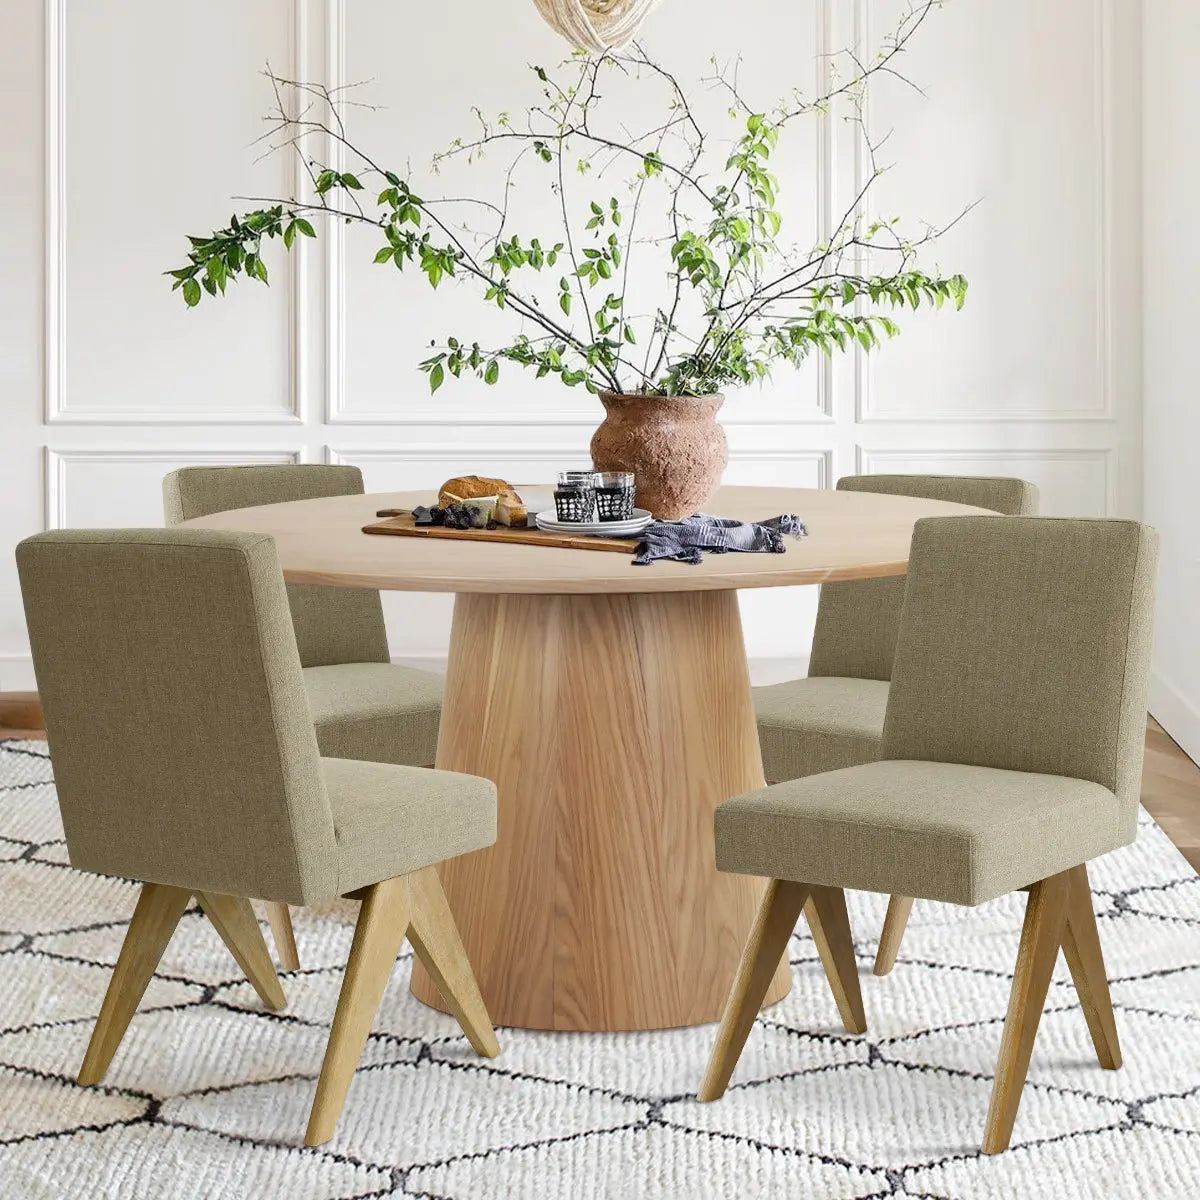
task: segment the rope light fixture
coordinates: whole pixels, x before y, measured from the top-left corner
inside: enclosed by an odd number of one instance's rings
[[[660,0],[534,0],[539,11],[548,24],[576,47],[598,54],[625,44],[633,38],[642,23]]]

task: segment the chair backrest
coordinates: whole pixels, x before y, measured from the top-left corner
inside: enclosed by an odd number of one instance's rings
[[[889,681],[904,590],[904,576],[868,580],[830,583],[821,587],[808,674],[812,676],[836,676]],[[1031,515],[1037,511],[1037,489],[1033,484],[1014,478],[919,475],[859,475],[839,479],[836,489],[916,497],[971,505],[1006,515]]]
[[[58,530],[20,542],[16,554],[35,668],[70,858],[79,868],[183,887],[304,904],[330,898],[337,888],[334,831],[274,541],[267,535],[196,529]]]
[[[346,465],[295,464],[270,464],[183,468],[170,473],[163,480],[165,518],[167,525],[231,509],[332,496],[362,494],[364,490],[360,468]],[[301,664],[306,667],[351,662],[388,662],[389,654],[379,591],[303,584],[287,584],[288,597]]]
[[[1146,697],[1151,645],[1157,534],[1149,527],[1128,520],[978,517],[948,517],[920,520],[915,528],[880,757],[886,759],[923,759],[1060,775],[1097,782],[1115,792],[1122,802],[1124,833],[1131,838],[1136,824],[1146,723]]]

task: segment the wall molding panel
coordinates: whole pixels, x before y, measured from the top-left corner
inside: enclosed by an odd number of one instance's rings
[[[304,461],[304,451],[294,448],[266,448],[251,451],[242,446],[232,445],[228,447],[206,447],[202,449],[187,447],[138,447],[130,448],[57,450],[46,448],[44,455],[44,492],[43,499],[45,528],[52,529],[88,524],[87,519],[70,506],[71,468],[87,464],[161,464],[163,475],[176,468],[188,465],[236,465],[266,463],[296,463]],[[143,524],[150,526],[162,525],[161,500],[159,495],[157,513],[147,512]]]
[[[72,407],[66,375],[66,265],[68,253],[66,92],[68,75],[66,60],[70,6],[67,0],[44,0],[45,79],[44,182],[44,419],[47,425],[123,426],[234,425],[298,425],[305,421],[305,376],[302,350],[304,329],[305,255],[288,255],[284,268],[288,315],[287,406],[280,408],[257,409],[241,405],[225,408],[214,406],[172,410],[152,405]],[[308,35],[307,0],[294,0],[290,16],[291,73],[298,78],[307,54]],[[290,183],[293,194],[300,183],[300,169],[293,160]]]
[[[0,81],[31,187],[13,197],[15,313],[18,317],[0,469],[7,490],[3,523],[10,545],[42,526],[161,523],[160,476],[185,463],[331,462],[360,465],[369,491],[420,489],[469,470],[531,482],[588,462],[588,439],[605,414],[597,397],[505,369],[494,390],[468,382],[431,394],[414,361],[429,339],[413,314],[433,312],[432,333],[471,331],[469,299],[431,293],[423,280],[374,275],[372,239],[335,221],[270,262],[273,284],[244,309],[240,288],[215,312],[207,301],[181,325],[165,280],[148,280],[191,222],[227,216],[226,181],[250,180],[312,202],[312,183],[300,160],[254,168],[251,144],[272,94],[260,71],[266,49],[280,74],[337,87],[368,80],[350,129],[424,178],[422,151],[469,129],[472,103],[493,114],[523,98],[514,88],[528,61],[556,62],[565,48],[530,9],[497,18],[492,6],[404,8],[378,0],[278,0],[211,10],[218,24],[236,14],[239,36],[225,46],[220,89],[175,89],[205,53],[181,42],[186,16],[144,0],[113,7],[34,0],[32,12],[13,22],[19,72]],[[1048,512],[1137,515],[1141,505],[1141,5],[1112,0],[967,0],[932,12],[903,64],[925,93],[884,85],[866,119],[887,142],[878,203],[856,203],[869,161],[842,103],[795,131],[781,160],[786,240],[829,239],[846,211],[945,217],[982,194],[985,202],[927,258],[971,277],[970,310],[931,326],[904,313],[904,335],[879,353],[816,357],[795,376],[781,368],[766,388],[731,391],[723,408],[731,483],[829,488],[843,473],[933,470],[1022,474],[1041,486]],[[644,44],[686,82],[711,74],[709,55],[744,53],[740,88],[753,103],[824,89],[842,47],[874,50],[907,0],[808,0],[808,7],[744,0],[749,23],[771,21],[779,36],[714,47],[727,0],[695,0],[660,8]],[[809,648],[815,590],[744,597],[750,655],[802,662]],[[393,654],[432,662],[444,657],[450,611],[445,596],[386,596]],[[0,683],[23,687],[29,657],[12,557],[0,570]],[[515,194],[513,230],[529,236],[553,213],[535,178]],[[150,165],[130,184],[162,204],[135,207],[99,168],[122,157]],[[451,60],[400,62],[393,47],[406,37],[457,47]],[[208,194],[184,206],[164,189],[186,178]],[[516,61],[496,59],[499,38],[522,48]],[[123,73],[103,90],[119,51]]]
[[[501,417],[492,408],[455,409],[429,396],[426,381],[413,370],[413,388],[422,398],[416,403],[406,400],[393,411],[355,408],[346,381],[346,302],[348,285],[345,225],[332,223],[325,245],[326,305],[325,358],[326,422],[331,425],[407,426],[424,425],[463,427],[497,424],[528,426],[595,426],[602,417],[597,399],[586,405],[587,395],[579,390],[567,393],[568,407],[511,409]],[[764,406],[752,392],[730,401],[741,410],[727,424],[823,425],[835,423],[835,370],[824,356],[814,357],[814,393],[810,403],[798,397]],[[821,237],[830,235],[833,216],[833,114],[827,112],[813,118],[814,226]],[[347,73],[347,0],[326,0],[326,34],[325,77],[331,90],[354,82],[353,73]],[[813,0],[816,53],[813,64],[813,85],[818,88],[828,84],[834,36],[834,0]],[[330,163],[339,170],[345,167],[340,146],[330,145]]]
[[[927,461],[931,468],[938,464],[953,464],[954,472],[966,475],[994,473],[994,470],[971,469],[989,463],[1011,464],[1012,473],[1019,475],[1022,464],[1038,467],[1085,463],[1097,465],[1100,475],[1100,496],[1103,516],[1117,513],[1117,451],[1115,447],[1070,449],[1036,449],[993,447],[969,449],[910,449],[894,448],[873,450],[860,446],[856,450],[856,473],[863,474],[887,473],[903,469]],[[1054,513],[1049,515],[1070,515]]]
[[[1092,56],[1092,90],[1089,99],[1096,149],[1093,161],[1096,237],[1092,260],[1095,271],[1096,394],[1100,401],[1091,407],[1018,409],[1014,408],[883,411],[875,404],[878,352],[871,354],[855,346],[855,413],[858,423],[903,424],[955,423],[990,424],[1052,424],[1114,421],[1117,416],[1113,391],[1113,331],[1117,323],[1114,316],[1116,299],[1110,265],[1114,257],[1113,226],[1114,192],[1117,182],[1111,151],[1112,117],[1115,104],[1113,62],[1116,0],[1089,0],[1093,16],[1086,40],[1080,37],[1076,50],[1086,44]],[[868,40],[872,32],[871,0],[854,0],[854,44]],[[855,174],[856,187],[860,191],[869,168],[862,139]],[[870,102],[864,108],[864,121],[870,126]]]

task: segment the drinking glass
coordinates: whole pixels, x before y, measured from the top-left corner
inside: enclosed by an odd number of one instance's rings
[[[635,484],[633,472],[610,471],[595,473],[595,494],[598,520],[603,521],[618,521],[629,520],[633,515],[635,496]]]

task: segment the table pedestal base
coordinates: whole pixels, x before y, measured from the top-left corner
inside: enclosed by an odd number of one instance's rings
[[[718,1021],[765,884],[761,879],[718,873],[713,852],[713,809],[729,797],[764,785],[736,595],[732,590],[645,594],[529,595],[460,594],[456,601],[437,767],[489,777],[499,789],[499,836],[495,846],[445,863],[439,871],[491,1018],[496,1025],[581,1031],[656,1029]],[[423,1002],[444,1008],[430,977],[414,962],[412,991]],[[768,1005],[783,997],[791,984],[785,958],[765,998]]]

